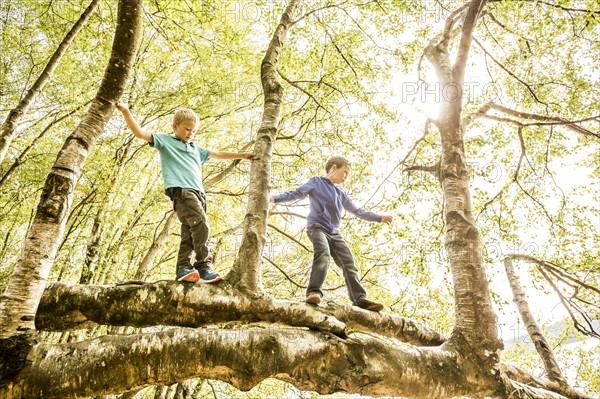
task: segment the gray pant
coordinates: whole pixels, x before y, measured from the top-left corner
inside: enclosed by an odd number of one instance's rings
[[[366,291],[362,286],[358,277],[358,272],[355,265],[353,256],[343,237],[339,233],[329,234],[318,227],[314,225],[307,228],[307,235],[313,244],[314,254],[312,267],[307,290],[307,294],[314,292],[319,293],[322,297],[323,293],[321,289],[326,277],[331,257],[342,270],[345,281],[348,291],[348,295],[353,304],[360,299],[366,297]]]
[[[210,229],[206,213],[206,199],[204,193],[197,190],[191,189],[174,188],[172,192],[174,207],[176,213],[181,223],[181,242],[178,254],[177,265],[177,274],[183,270],[192,268],[192,258],[195,252],[196,258],[193,267],[199,271],[211,269],[212,255],[208,246],[208,241]]]

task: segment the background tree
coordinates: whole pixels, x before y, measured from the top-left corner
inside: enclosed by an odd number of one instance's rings
[[[48,81],[52,76],[54,71],[70,45],[84,26],[99,4],[99,0],[93,0],[81,15],[71,30],[67,33],[39,76],[32,86],[20,100],[18,105],[8,113],[7,117],[0,129],[0,163],[2,162],[15,132],[17,125],[26,113],[29,107],[37,95],[41,92]]]

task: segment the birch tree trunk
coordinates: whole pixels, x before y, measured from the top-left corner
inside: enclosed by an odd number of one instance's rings
[[[439,120],[435,121],[441,135],[442,150],[439,167],[439,178],[444,197],[445,235],[445,245],[449,258],[453,279],[456,316],[454,329],[449,341],[449,345],[456,345],[460,347],[461,352],[469,348],[474,351],[482,365],[482,378],[498,378],[497,367],[502,344],[497,335],[496,326],[497,318],[492,308],[487,279],[480,248],[481,244],[478,230],[475,226],[468,183],[469,176],[464,149],[463,130],[461,122],[465,67],[472,41],[472,34],[479,14],[487,0],[476,0],[468,3],[465,13],[455,65],[451,64],[448,45],[455,25],[462,12],[449,17],[443,35],[426,49],[426,56],[435,67],[443,94]]]
[[[30,355],[31,362],[8,390],[0,391],[5,398],[24,397],[63,398],[105,394],[117,389],[137,389],[156,384],[167,385],[196,376],[225,381],[242,390],[248,390],[264,379],[275,376],[301,389],[317,391],[324,394],[336,392],[353,392],[375,396],[399,396],[426,398],[454,397],[463,392],[492,392],[480,388],[475,381],[469,382],[454,356],[437,348],[398,347],[378,338],[368,336],[343,340],[336,337],[302,329],[284,329],[274,334],[270,329],[251,329],[223,330],[182,328],[157,333],[120,336],[108,336],[63,346],[41,344],[36,346]]]
[[[85,25],[97,7],[100,2],[99,0],[92,0],[92,1],[69,32],[63,39],[58,48],[54,53],[45,67],[41,74],[16,107],[10,111],[6,119],[3,123],[0,129],[0,164],[1,164],[7,152],[17,126],[20,120],[27,112],[29,107],[36,97],[43,89],[46,84],[51,78],[60,61],[74,40]]]
[[[119,4],[118,20],[112,52],[104,77],[94,100],[79,126],[66,140],[45,182],[36,214],[27,234],[20,258],[8,284],[0,299],[0,339],[5,338],[34,329],[33,319],[60,241],[64,231],[66,219],[72,202],[74,189],[88,155],[114,109],[114,104],[122,94],[140,41],[143,15],[142,1],[128,1],[122,0]]]
[[[241,246],[236,260],[227,279],[242,289],[258,294],[262,293],[261,272],[261,263],[266,233],[266,228],[268,216],[271,173],[271,161],[273,144],[277,137],[282,105],[283,89],[277,78],[277,62],[288,32],[292,24],[292,17],[300,5],[301,0],[291,0],[281,17],[280,22],[271,40],[261,64],[261,79],[264,97],[264,108],[261,125],[257,133],[254,150],[255,158],[252,160],[247,211],[244,221]]]

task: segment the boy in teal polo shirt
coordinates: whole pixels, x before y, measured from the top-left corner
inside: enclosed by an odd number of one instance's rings
[[[206,199],[202,183],[202,166],[209,158],[222,159],[251,159],[254,154],[210,150],[197,146],[191,141],[195,134],[199,121],[195,112],[187,108],[178,109],[174,115],[173,124],[174,135],[151,133],[139,126],[125,103],[119,101],[116,106],[123,115],[128,126],[135,136],[148,142],[150,146],[159,151],[163,178],[166,194],[172,199],[175,211],[181,223],[181,242],[178,254],[176,280],[181,281],[211,283],[222,280],[221,276],[212,270],[212,256],[208,244],[210,229],[206,213]],[[195,251],[196,259],[192,267],[191,260]]]

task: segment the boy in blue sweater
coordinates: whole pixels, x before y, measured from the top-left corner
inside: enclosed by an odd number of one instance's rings
[[[222,280],[221,276],[212,269],[212,255],[208,246],[210,229],[206,213],[206,199],[202,183],[202,172],[201,167],[209,158],[224,159],[251,159],[255,154],[209,150],[195,145],[192,141],[199,122],[198,117],[193,110],[186,108],[177,109],[173,119],[173,135],[155,133],[151,133],[139,126],[125,103],[119,101],[116,106],[123,115],[128,126],[135,136],[148,142],[150,146],[159,151],[165,191],[173,202],[174,209],[181,223],[181,242],[178,254],[176,280],[189,282],[212,283]],[[195,251],[196,258],[193,267],[191,262]]]
[[[325,177],[317,176],[312,178],[298,189],[270,197],[270,201],[276,203],[293,202],[309,196],[310,204],[310,210],[307,219],[307,235],[313,244],[314,252],[313,260],[305,302],[312,304],[319,304],[323,295],[322,288],[328,269],[331,255],[337,265],[342,269],[349,297],[353,304],[367,310],[380,311],[384,308],[382,304],[368,300],[359,279],[353,256],[343,237],[339,233],[342,210],[344,209],[362,219],[367,221],[391,224],[393,220],[392,216],[376,214],[357,207],[339,185],[345,181],[350,172],[351,166],[348,160],[340,156],[334,156],[327,161],[325,168],[327,173]]]

